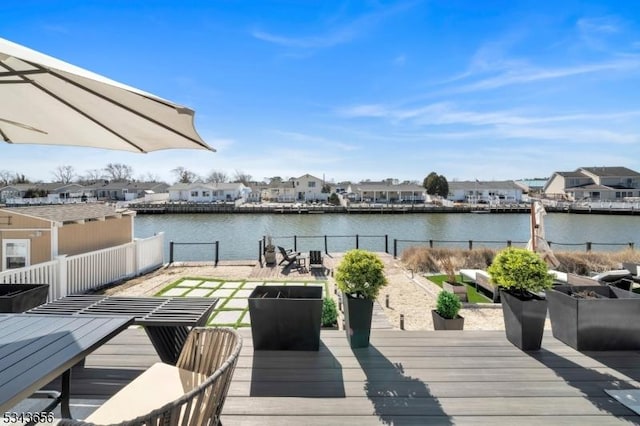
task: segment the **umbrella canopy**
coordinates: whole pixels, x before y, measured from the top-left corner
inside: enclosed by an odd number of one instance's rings
[[[10,143],[24,143],[81,146],[139,152],[147,152],[171,148],[186,149],[192,148],[212,150],[200,137],[194,127],[194,111],[153,95],[125,85],[6,40],[0,37],[0,139]]]
[[[540,201],[533,201],[531,209],[531,237],[527,245],[527,249],[538,253],[547,264],[552,267],[557,268],[560,264],[554,254],[545,238],[544,223],[544,216],[546,215],[546,211]]]

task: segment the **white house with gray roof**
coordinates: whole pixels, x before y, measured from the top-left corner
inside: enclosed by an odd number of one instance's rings
[[[627,198],[640,197],[640,173],[625,167],[583,167],[574,171],[566,172],[555,172],[544,187],[543,192],[547,198],[565,199],[573,201],[623,201]]]
[[[352,201],[360,202],[383,203],[424,203],[426,199],[426,189],[418,184],[404,183],[400,184],[396,184],[386,181],[384,182],[362,182],[354,184],[350,184],[347,188],[347,197]]]
[[[238,202],[236,201],[245,202],[251,189],[240,183],[181,183],[170,186],[168,189],[170,201],[205,202]]]
[[[487,204],[516,204],[522,202],[523,187],[512,181],[479,181],[456,181],[448,182],[449,192],[448,200],[456,202],[461,202],[474,204],[478,203]]]

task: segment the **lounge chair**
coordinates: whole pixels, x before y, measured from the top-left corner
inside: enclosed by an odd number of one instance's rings
[[[287,262],[285,266],[286,267],[290,266],[295,264],[298,265],[298,258],[300,255],[300,253],[286,250],[282,247],[278,245],[278,248],[283,258],[279,263],[280,264]]]
[[[320,250],[311,250],[309,253],[309,269],[319,268],[322,269],[322,270],[324,274],[324,269],[323,258]]]

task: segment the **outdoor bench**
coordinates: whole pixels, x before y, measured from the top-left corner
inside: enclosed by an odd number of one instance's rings
[[[159,362],[155,364],[105,402],[85,420],[61,419],[58,426],[79,426],[102,425],[122,426],[147,425],[171,425],[200,426],[220,424],[220,416],[229,386],[242,345],[242,339],[235,330],[224,328],[210,328],[198,327],[191,330],[176,366]]]

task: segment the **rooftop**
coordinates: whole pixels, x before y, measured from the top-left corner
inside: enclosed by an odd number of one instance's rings
[[[84,220],[100,219],[110,217],[116,217],[122,214],[135,214],[135,212],[126,210],[119,210],[112,206],[105,204],[93,203],[87,204],[68,204],[39,206],[17,207],[11,207],[3,208],[2,210],[37,218],[48,220],[54,222],[70,222]]]

